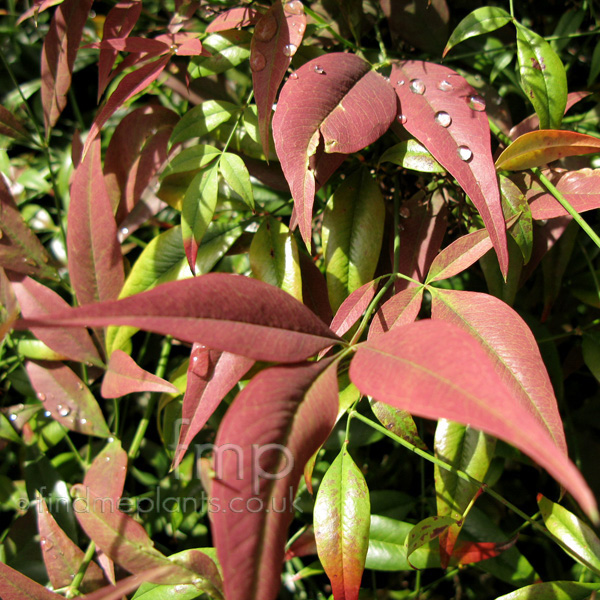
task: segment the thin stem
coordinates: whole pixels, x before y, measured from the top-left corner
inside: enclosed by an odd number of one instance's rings
[[[136,457],[149,424],[157,401],[160,393],[152,393],[145,408],[144,414],[138,426],[133,440],[128,452],[129,461],[133,461]],[[161,351],[157,367],[155,374],[159,377],[163,377],[165,373],[172,342],[171,336],[166,336],[162,342]]]
[[[310,8],[304,4],[304,9],[305,13],[309,16],[321,26],[321,28],[327,29],[332,36],[339,42],[356,53],[360,53],[360,49],[354,44],[348,40],[344,38],[333,29],[326,20]]]
[[[399,231],[399,220],[400,202],[398,189],[396,189],[393,194],[394,210],[394,234],[393,257],[393,273],[398,273],[400,261],[400,247],[401,241]]]
[[[71,450],[76,459],[84,471],[87,470],[88,466],[83,459],[79,453],[73,442],[67,433],[64,438],[67,444]]]
[[[66,598],[72,598],[78,595],[79,589],[85,576],[87,569],[93,558],[96,549],[95,544],[92,540],[88,546],[81,564],[70,585],[66,590]]]
[[[572,549],[568,548],[561,540],[554,535],[544,526],[535,521],[528,515],[506,499],[501,495],[490,488],[485,483],[480,481],[461,470],[431,454],[422,450],[411,443],[396,435],[384,427],[355,411],[352,411],[351,415],[376,430],[385,435],[424,459],[462,479],[482,489],[486,493],[499,502],[518,516],[529,523],[532,527],[546,536],[572,556],[577,556]]]

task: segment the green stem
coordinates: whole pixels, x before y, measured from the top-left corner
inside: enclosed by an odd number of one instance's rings
[[[360,53],[360,49],[354,44],[348,40],[344,38],[334,30],[326,20],[315,12],[310,8],[304,4],[304,9],[305,13],[309,16],[321,26],[321,28],[327,29],[332,36],[339,42],[356,53]]]
[[[95,544],[92,540],[88,546],[81,564],[70,585],[67,589],[65,594],[67,598],[72,598],[79,595],[79,589],[85,576],[87,569],[93,558],[96,549]]]
[[[396,435],[384,427],[353,410],[350,414],[364,423],[400,444],[414,453],[437,466],[468,482],[477,487],[482,488],[484,492],[499,502],[529,524],[536,530],[543,534],[572,556],[577,556],[572,549],[568,548],[563,542],[549,531],[545,526],[541,525],[501,495],[490,488],[485,483],[480,481],[461,470],[431,454],[422,450],[411,443]]]
[[[158,393],[152,393],[145,408],[144,414],[138,426],[133,440],[128,452],[128,459],[133,462],[137,455],[151,418],[153,414],[156,403],[160,394]],[[166,336],[162,342],[161,351],[157,367],[155,374],[159,377],[164,377],[171,348],[172,340],[171,336]]]
[[[82,468],[85,472],[87,470],[88,466],[83,459],[79,453],[73,442],[67,433],[64,438],[71,451]]]

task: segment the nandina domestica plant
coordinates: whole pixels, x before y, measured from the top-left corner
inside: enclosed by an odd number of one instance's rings
[[[591,93],[600,69],[594,12],[587,4],[538,21],[532,7],[483,6],[469,13],[447,1],[251,2],[37,0],[26,10],[11,4],[3,25],[12,35],[3,48],[5,94],[0,111],[0,133],[8,149],[0,151],[0,289],[2,304],[1,510],[9,517],[1,538],[0,595],[3,599],[215,598],[227,600],[415,598],[433,593],[486,598],[585,598],[600,589],[597,486],[591,470],[600,418],[595,408],[600,365],[598,258],[600,243],[594,211],[599,208],[597,112]],[[30,80],[32,61],[41,78]]]

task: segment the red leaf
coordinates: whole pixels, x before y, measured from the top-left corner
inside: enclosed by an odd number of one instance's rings
[[[4,600],[60,600],[65,597],[55,593],[5,564],[0,561],[0,597]]]
[[[415,321],[421,308],[423,292],[423,287],[411,287],[396,294],[382,305],[377,311],[374,317],[369,330],[368,338],[371,339],[388,331],[395,327],[408,324]]]
[[[43,560],[52,586],[56,589],[68,586],[72,583],[73,573],[76,573],[84,558],[84,553],[67,535],[60,527],[48,509],[45,501],[40,495],[37,499],[38,504],[37,511],[38,527]],[[102,571],[93,560],[89,564],[79,589],[84,592],[88,592],[103,586],[105,581]]]
[[[156,39],[152,39],[140,37],[127,37],[125,38],[105,39],[99,42],[89,44],[89,47],[96,48],[103,50],[110,50],[130,52],[130,53],[145,54],[145,58],[154,58],[170,51],[170,45],[163,41]]]
[[[420,61],[406,61],[394,65],[390,76],[400,100],[404,127],[426,147],[440,164],[454,176],[479,211],[498,255],[502,273],[506,275],[508,267],[508,250],[498,182],[490,145],[490,132],[483,100],[463,77],[447,67]]]
[[[62,4],[63,0],[34,0],[34,5],[27,10],[21,14],[16,23],[18,25],[27,19],[33,16],[37,17],[40,13],[58,4]]]
[[[139,367],[131,357],[120,349],[112,351],[107,369],[103,379],[101,394],[104,398],[117,398],[130,393],[141,392],[156,392],[172,394],[179,394],[178,388],[167,381]]]
[[[224,11],[215,17],[207,27],[205,31],[209,33],[241,28],[256,23],[261,14],[253,7],[238,7]]]
[[[418,193],[402,205],[401,214],[401,234],[399,272],[419,281],[423,282],[430,265],[439,251],[447,228],[447,207],[441,192],[435,192],[428,201],[422,193]],[[413,283],[403,279],[397,279],[395,286],[396,291],[401,291]]]
[[[52,418],[60,423],[68,429],[82,434],[103,437],[109,437],[110,433],[98,403],[88,388],[76,374],[68,367],[62,363],[27,361],[25,367],[27,374],[39,400],[43,403],[46,410],[50,411]]]
[[[577,499],[584,510],[595,520],[598,516],[596,500],[580,473],[537,418],[505,382],[486,352],[473,337],[455,325],[441,321],[424,320],[391,331],[359,346],[350,367],[350,378],[363,394],[372,396],[395,407],[408,410],[411,414],[431,419],[444,418],[466,424],[502,439],[525,453],[542,466]]]
[[[89,334],[85,328],[59,329],[39,328],[32,328],[31,332],[53,350],[75,361],[96,364],[102,364],[100,357]],[[33,315],[38,315],[46,313],[58,312],[69,308],[68,303],[52,290],[30,278],[10,273],[9,277],[20,306],[23,317],[27,318]]]
[[[503,552],[511,548],[517,541],[518,535],[515,535],[511,540],[500,542],[481,542],[459,541],[455,547],[453,553],[451,564],[465,565],[482,561],[498,556]]]
[[[111,8],[106,17],[103,28],[103,39],[126,38],[133,29],[141,13],[142,7],[142,2],[138,0],[129,2],[120,2]],[[105,49],[100,51],[98,66],[98,102],[110,79],[110,75],[115,61],[118,54],[116,50]]]
[[[510,389],[512,398],[516,402],[538,421],[539,427],[544,428],[546,435],[553,440],[555,448],[568,455],[564,432],[553,389],[533,334],[522,319],[511,307],[491,295],[473,292],[436,289],[432,296],[432,318],[444,320],[464,329],[480,342],[504,383]]]
[[[23,218],[17,205],[13,198],[4,176],[0,175],[0,266],[21,273],[58,280],[56,270],[48,264],[50,257],[42,244]]]
[[[561,169],[555,169],[545,174],[559,191],[573,207],[579,213],[594,209],[600,208],[600,170],[586,168],[575,171],[569,171]],[[562,206],[542,185],[535,176],[525,175],[525,180],[527,187],[526,197],[529,202],[533,218],[543,220],[568,215],[568,213]]]
[[[288,294],[273,286],[245,277],[220,273],[210,273],[195,278],[161,284],[151,290],[116,301],[88,305],[49,315],[16,321],[15,328],[43,327],[127,325],[149,330],[164,335],[172,335],[184,341],[202,343],[207,346],[260,360],[296,363],[339,341],[338,337],[311,311]]]
[[[91,145],[103,126],[113,113],[119,108],[128,100],[145,89],[154,81],[158,78],[171,58],[170,53],[150,63],[143,65],[127,75],[121,80],[116,89],[102,108],[97,115],[88,134],[84,148],[84,154],[88,151]]]
[[[24,124],[18,119],[6,108],[0,105],[0,134],[16,139],[28,139],[29,134]]]
[[[341,305],[336,314],[330,326],[331,330],[339,336],[343,336],[361,317],[375,296],[378,285],[378,281],[372,281],[365,284],[351,293]]]
[[[439,253],[432,262],[427,277],[427,282],[436,281],[446,279],[458,274],[467,269],[489,251],[492,247],[492,242],[486,229],[481,229],[462,236],[450,244]]]
[[[295,78],[289,78],[281,91],[273,121],[273,129],[276,151],[293,196],[301,234],[306,243],[310,247],[312,210],[316,186],[322,185],[344,159],[338,154],[346,154],[358,151],[379,138],[388,128],[395,116],[397,101],[392,87],[362,59],[355,55],[338,53],[331,53],[307,62],[296,71]]]
[[[64,0],[54,14],[48,32],[45,37],[42,52],[41,77],[41,93],[46,133],[53,127],[67,103],[67,93],[70,87],[73,67],[85,26],[93,0]]]
[[[113,299],[117,297],[122,287],[124,279],[123,260],[117,237],[117,230],[103,176],[100,156],[101,150],[100,138],[96,138],[89,152],[74,173],[71,186],[71,198],[69,206],[67,236],[68,263],[71,282],[80,304]]]
[[[178,466],[194,437],[202,429],[221,401],[226,395],[252,366],[254,361],[247,358],[226,352],[211,350],[196,343],[192,350],[187,376],[187,385],[183,401],[181,425],[177,447],[172,463],[172,470]]]
[[[118,506],[118,501],[122,496],[127,470],[128,459],[126,453],[122,448],[119,440],[114,440],[108,444],[104,448],[96,457],[84,477],[83,485],[90,488],[100,498],[113,500],[114,506]]]
[[[336,366],[330,359],[319,362],[269,368],[255,377],[238,396],[226,414],[216,438],[215,473],[212,488],[212,501],[218,501],[218,508],[212,514],[212,529],[218,556],[224,572],[225,594],[228,600],[273,600],[279,591],[281,567],[284,559],[284,546],[288,527],[294,516],[293,500],[304,465],[330,434],[336,419],[338,407],[338,392]]]
[[[251,43],[250,66],[252,71],[253,87],[258,111],[259,133],[265,156],[269,157],[269,129],[272,106],[277,96],[277,92],[293,56],[301,44],[306,26],[306,18],[302,2],[297,0],[287,1],[282,5],[282,0],[277,0],[267,12],[257,21]]]
[[[324,276],[308,254],[304,252],[299,252],[302,284],[302,295],[303,301],[315,314],[319,316],[324,323],[330,323],[333,316],[331,307],[329,301],[326,280]]]

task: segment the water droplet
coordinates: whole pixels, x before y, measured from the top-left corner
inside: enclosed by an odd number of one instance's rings
[[[297,46],[293,44],[287,44],[283,49],[283,54],[286,56],[291,57],[295,54],[297,50]]]
[[[84,390],[84,386],[83,382],[79,381],[77,384],[78,389],[80,390]]]
[[[320,74],[325,74],[325,73],[324,69],[320,66],[319,65],[315,65],[314,68],[315,73]]]
[[[57,405],[57,411],[59,416],[62,417],[66,417],[71,413],[71,409],[68,407],[60,405]]]
[[[45,412],[44,410],[43,416],[47,418],[51,417],[51,412],[47,410]]]
[[[36,394],[38,399],[42,402],[45,402],[46,400],[46,396],[44,393],[40,392],[39,392]]]
[[[276,19],[273,14],[268,13],[261,18],[255,26],[254,35],[257,40],[261,42],[268,42],[274,37],[278,29],[278,25]]]
[[[298,75],[297,72],[293,71],[289,76],[289,79],[296,80],[298,79]]]
[[[400,217],[405,218],[405,219],[410,218],[411,214],[410,209],[407,207],[401,207],[399,211]]]
[[[8,415],[9,421],[13,422],[17,420],[18,416],[14,413],[12,413]]]
[[[303,3],[299,0],[290,0],[285,3],[283,7],[285,12],[289,14],[296,15],[302,15],[304,12],[304,8]]]
[[[44,551],[48,551],[52,549],[53,545],[52,541],[44,537],[43,536],[40,540],[40,544],[42,548]]]
[[[439,125],[445,128],[449,127],[452,122],[452,118],[447,112],[443,111],[438,111],[434,117],[434,121]]]
[[[423,81],[419,79],[414,79],[410,81],[409,87],[410,91],[416,94],[421,95],[425,93],[426,87]]]
[[[397,86],[401,86],[404,85],[405,81],[403,80],[398,80],[397,82]]]
[[[186,590],[186,585],[182,584],[179,584],[175,585],[174,589],[176,593],[184,593]]]
[[[113,443],[115,438],[111,436],[111,438],[110,436],[107,440],[108,443]]]
[[[480,96],[476,94],[473,94],[468,97],[468,104],[471,109],[475,111],[481,112],[485,110],[486,106],[485,100]]]
[[[105,462],[110,462],[111,458],[110,456],[106,456],[105,458]]]
[[[82,418],[79,420],[79,424],[83,426],[86,425],[87,421],[87,419],[86,418]]]
[[[303,35],[305,31],[306,27],[305,23],[304,23],[300,21],[300,22],[297,23],[297,30],[300,35]]]
[[[466,162],[470,161],[472,159],[473,153],[471,149],[467,146],[466,145],[462,145],[458,147],[458,152],[460,159]]]
[[[406,115],[403,114],[399,114],[397,117],[398,122],[402,124],[404,124],[407,122],[407,118]]]
[[[250,66],[252,71],[258,72],[264,69],[266,65],[266,59],[264,55],[259,51],[255,50],[252,54],[250,60]]]
[[[439,82],[438,89],[445,92],[448,91],[452,90],[453,88],[452,84],[447,80],[443,79],[440,83]]]
[[[122,227],[120,231],[121,235],[126,236],[129,234],[129,229],[126,227]]]

